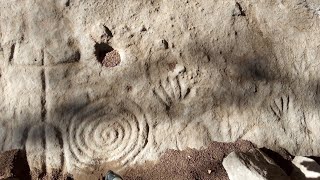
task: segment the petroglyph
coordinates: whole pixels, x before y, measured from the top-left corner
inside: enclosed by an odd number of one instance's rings
[[[185,67],[181,65],[175,64],[176,65],[169,64],[170,68],[173,70],[168,72],[168,76],[164,79],[160,79],[159,84],[156,84],[154,89],[153,91],[160,101],[168,107],[170,107],[173,103],[182,101],[193,95],[191,90],[196,82],[196,76],[197,75],[192,72],[187,72]]]
[[[300,106],[297,103],[294,96],[292,95],[282,95],[279,97],[274,99],[272,103],[271,101],[270,109],[274,116],[276,120],[282,123],[293,122],[291,121],[298,122],[300,123],[297,124],[301,124],[300,122],[301,120],[303,117],[304,116]]]
[[[69,167],[73,170],[79,170],[87,168],[88,171],[95,171],[89,167],[96,164],[101,164],[114,161],[118,161],[122,169],[127,165],[135,162],[137,156],[146,146],[148,142],[149,128],[148,122],[140,107],[132,101],[128,100],[118,103],[114,101],[106,99],[103,99],[92,103],[82,109],[76,114],[73,117],[68,128],[68,135],[67,139],[69,145],[68,150],[70,154],[70,160],[73,167]]]
[[[274,115],[277,119],[279,122],[281,119],[288,118],[290,108],[292,107],[292,102],[290,101],[290,97],[284,95],[279,98],[274,100],[272,104],[271,103],[270,108]]]
[[[113,163],[119,169],[149,160],[156,160],[167,148],[183,149],[190,147],[199,148],[208,144],[211,140],[224,141],[233,141],[239,138],[248,138],[256,144],[274,149],[281,147],[296,155],[316,155],[320,153],[319,143],[319,69],[319,2],[315,0],[296,0],[292,3],[277,1],[262,3],[250,0],[238,2],[218,0],[214,3],[203,0],[193,3],[189,1],[144,1],[124,2],[113,0],[106,1],[44,0],[2,0],[0,4],[0,102],[0,150],[26,148],[28,158],[36,179],[45,175],[52,178],[58,173],[91,172],[108,163]]]
[[[33,173],[33,178],[37,179],[40,178],[40,179],[44,177],[46,172],[45,158],[46,160],[45,153],[46,146],[45,137],[45,129],[43,125],[37,125],[33,127],[29,131],[25,145],[26,150],[27,154],[28,164],[29,162],[30,169]]]
[[[28,132],[26,137],[25,148],[27,153],[29,165],[35,179],[42,178],[45,176],[49,178],[62,177],[64,172],[64,155],[62,134],[59,128],[52,125],[48,124],[41,123],[40,125],[36,125],[32,126]]]
[[[46,150],[45,154],[46,160],[45,160],[47,175],[50,179],[54,179],[54,177],[59,177],[63,176],[65,164],[63,163],[65,162],[64,158],[63,138],[60,129],[52,125],[47,124],[45,127],[45,132]]]
[[[301,106],[297,101],[294,95],[288,94],[290,95],[282,95],[274,100],[271,104],[270,109],[276,121],[273,123],[276,123],[281,128],[279,132],[279,134],[283,134],[280,136],[286,136],[291,137],[295,134],[299,132],[305,132],[300,136],[294,139],[290,139],[291,142],[297,144],[298,146],[290,150],[294,152],[295,152],[299,150],[301,146],[302,146],[309,141],[310,141],[310,135],[309,137],[310,131],[306,120],[306,116],[305,113],[301,107]],[[280,143],[285,143],[287,142],[280,141]]]

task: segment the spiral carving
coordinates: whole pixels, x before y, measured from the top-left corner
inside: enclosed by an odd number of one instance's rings
[[[148,141],[149,127],[147,120],[140,107],[135,103],[131,101],[122,102],[116,105],[113,101],[101,100],[90,104],[79,111],[71,120],[68,130],[68,138],[71,154],[75,161],[75,165],[77,168],[90,170],[90,166],[115,161],[119,162],[123,167],[130,162],[134,162],[137,156],[145,147]]]

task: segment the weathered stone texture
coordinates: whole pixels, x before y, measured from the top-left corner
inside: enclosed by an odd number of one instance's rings
[[[153,0],[110,0],[106,1],[88,0],[0,0],[0,151],[15,148],[26,148],[29,159],[35,158],[34,164],[30,164],[31,169],[41,167],[39,171],[77,173],[99,168],[112,167],[116,170],[149,160],[156,160],[167,148],[184,149],[188,147],[201,148],[213,140],[226,142],[244,139],[275,150],[280,147],[286,149],[293,155],[320,155],[319,66],[320,51],[319,0],[244,0],[234,1],[214,0],[183,1]],[[121,55],[116,67],[104,67],[98,59],[114,49]]]

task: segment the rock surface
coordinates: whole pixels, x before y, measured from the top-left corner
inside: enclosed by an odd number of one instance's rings
[[[90,0],[0,0],[0,150],[21,149],[26,148],[29,163],[32,170],[52,176],[57,173],[90,173],[98,169],[110,168],[120,171],[147,160],[156,160],[166,149],[204,148],[212,141],[230,142],[239,139],[248,139],[260,147],[265,146],[271,149],[284,148],[291,154],[308,156],[320,154],[320,111],[319,64],[320,52],[319,1],[315,0],[234,0],[198,1],[140,0],[125,1],[113,0],[104,1]]]
[[[26,152],[21,150],[9,150],[11,151],[7,151],[0,154],[0,179],[23,179],[27,180],[31,179],[29,166],[27,161]]]
[[[310,158],[300,156],[296,156],[293,160],[292,162],[294,166],[293,171],[291,174],[291,179],[296,180],[301,180],[320,179],[320,165],[312,159]]]
[[[274,163],[274,161],[267,156],[258,149],[253,149],[245,153],[239,152],[233,152],[228,155],[223,161],[223,166],[227,172],[228,176],[230,180],[242,180],[246,179],[255,180],[288,180],[290,179],[280,167]]]

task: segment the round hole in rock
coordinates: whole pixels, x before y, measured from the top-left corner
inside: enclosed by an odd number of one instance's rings
[[[121,60],[120,55],[116,49],[115,51],[112,47],[105,43],[97,43],[95,46],[95,54],[97,59],[103,66],[108,67],[114,67],[120,64]]]
[[[96,43],[95,46],[95,55],[97,59],[101,64],[103,60],[107,53],[108,53],[114,50],[112,47],[105,43]]]

